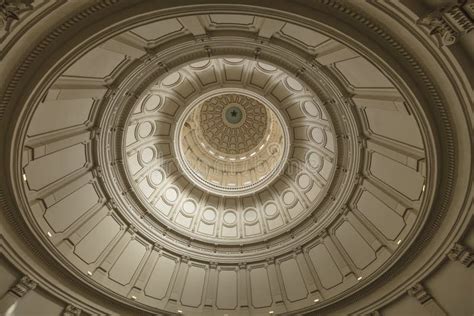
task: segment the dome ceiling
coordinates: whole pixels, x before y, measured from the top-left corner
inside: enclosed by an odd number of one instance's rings
[[[316,95],[280,70],[262,62],[234,58],[231,62],[226,59],[209,59],[205,66],[192,64],[167,76],[153,85],[136,104],[130,116],[125,138],[128,173],[132,183],[143,200],[142,211],[193,238],[213,243],[229,243],[240,244],[274,236],[304,220],[316,207],[330,183],[333,171],[335,150],[332,128]],[[302,114],[293,120],[271,103],[278,101],[264,99],[265,91],[251,82],[252,89],[244,89],[244,82],[235,79],[231,81],[216,78],[226,78],[225,65],[232,65],[232,70],[243,79],[260,74],[266,76],[267,84],[277,86],[279,93],[287,96],[286,102],[293,105],[293,110]],[[250,137],[254,139],[244,151],[220,150],[217,136],[208,137],[213,131],[225,137],[226,133],[221,125],[216,131],[212,119],[223,125],[229,124],[228,130],[236,139]],[[242,114],[242,121],[237,123],[225,123],[225,109],[239,108]],[[293,126],[306,134],[289,156],[289,145],[296,142],[294,133],[290,136],[288,130]],[[196,90],[195,95],[182,102],[179,97],[179,91]],[[169,84],[169,77],[182,78]],[[257,98],[263,99],[268,106],[262,104]],[[202,82],[211,82],[207,85],[197,85]],[[311,122],[316,116],[320,121]]]
[[[221,195],[240,195],[255,192],[277,176],[278,171],[282,169],[286,161],[283,157],[288,151],[288,131],[283,129],[281,120],[275,115],[272,109],[264,105],[252,97],[243,94],[244,88],[237,93],[225,94],[226,89],[213,90],[212,95],[218,95],[200,103],[197,108],[191,111],[183,126],[177,126],[177,137],[180,141],[175,148],[176,152],[181,156],[182,169],[187,169],[187,174],[192,179],[194,174],[198,185],[202,184],[202,189]],[[216,102],[212,106],[208,101]],[[219,106],[220,101],[223,105]]]
[[[118,299],[125,299],[143,309],[170,312],[257,315],[309,311],[329,305],[355,293],[378,278],[401,257],[423,224],[432,196],[426,194],[437,166],[426,154],[432,147],[431,131],[415,107],[419,104],[406,83],[390,68],[367,49],[319,24],[302,24],[279,17],[244,10],[235,14],[206,11],[194,14],[150,17],[118,31],[94,48],[78,52],[48,87],[45,97],[37,101],[22,137],[21,171],[22,189],[29,218],[52,252],[83,281]]]
[[[251,150],[256,150],[257,146],[261,144],[267,136],[269,127],[266,107],[256,100],[246,96],[237,94],[221,94],[204,101],[198,112],[198,132],[202,139],[204,139],[211,148],[218,152],[231,156],[230,158],[243,158],[245,153],[250,154]],[[235,157],[238,155],[242,157]]]

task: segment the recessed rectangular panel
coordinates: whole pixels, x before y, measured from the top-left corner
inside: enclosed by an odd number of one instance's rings
[[[187,228],[190,228],[191,224],[192,224],[193,218],[185,215],[181,212],[178,212],[177,217],[176,215],[175,221],[176,223]]]
[[[209,15],[211,21],[217,24],[234,24],[245,25],[249,25],[253,23],[255,17],[251,15],[247,15],[227,14],[213,14]]]
[[[44,290],[40,287],[36,287],[36,288],[23,297],[20,302],[13,305],[15,307],[13,315],[30,316],[41,316],[64,315],[64,308],[66,304],[58,298],[52,295]],[[2,315],[11,315],[9,312],[7,313],[2,313]]]
[[[328,39],[327,37],[321,34],[311,30],[307,28],[301,27],[293,24],[287,23],[281,30],[282,33],[288,36],[301,44],[305,46],[311,47],[315,47]]]
[[[310,201],[314,201],[319,195],[320,191],[321,193],[321,188],[314,182],[313,181],[311,189],[307,192],[306,191],[306,195]]]
[[[326,159],[323,159],[323,166],[319,172],[322,177],[327,180],[329,179],[331,172],[331,171],[333,167],[333,163]]]
[[[371,193],[367,191],[364,191],[357,202],[357,209],[373,223],[388,239],[393,240],[397,237],[405,225],[402,217],[395,211],[390,208]]]
[[[278,101],[282,101],[288,97],[292,94],[289,90],[289,89],[285,87],[285,85],[281,82],[279,82],[273,89],[271,92],[271,93],[274,97],[278,99]]]
[[[271,306],[272,300],[269,281],[267,272],[266,268],[260,268],[252,269],[249,274],[250,278],[252,303],[253,307],[258,308],[266,307]]]
[[[205,277],[206,273],[205,269],[202,267],[191,266],[188,271],[184,287],[181,298],[181,303],[186,306],[197,307],[201,305],[204,286]]]
[[[143,56],[146,52],[144,48],[136,45],[128,40],[129,38],[125,32],[120,35],[118,35],[105,42],[101,44],[101,47],[107,50],[131,57],[131,59],[137,59]]]
[[[222,226],[222,228],[221,233],[223,237],[237,237],[238,235],[238,233],[237,226],[227,227],[229,226]]]
[[[169,258],[165,256],[160,256],[154,268],[146,286],[144,290],[146,295],[160,300],[165,297],[171,282],[172,277],[177,265],[176,261]]]
[[[323,244],[319,244],[309,250],[309,255],[313,265],[324,288],[329,289],[341,283],[343,279],[343,277],[337,266],[335,262],[331,256],[327,248]]]
[[[293,128],[293,132],[295,140],[299,140],[308,141],[308,127],[306,126],[301,126]]]
[[[221,270],[218,274],[217,297],[216,304],[218,308],[223,309],[235,309],[237,306],[237,271]]]
[[[299,202],[298,201],[294,207],[288,208],[288,213],[289,213],[291,218],[295,218],[299,216],[304,210],[304,209],[303,205]]]
[[[111,74],[117,67],[120,64],[125,60],[125,55],[110,51],[100,47],[97,47],[86,54],[73,64],[70,68],[68,68],[64,74],[66,76],[72,76],[96,78],[104,78]]]
[[[110,216],[106,216],[101,222],[90,231],[77,245],[74,252],[78,256],[87,263],[91,263],[96,261],[99,256],[106,248],[109,244],[114,238],[120,230],[120,226],[115,219]]]
[[[164,36],[180,31],[183,27],[177,19],[168,19],[144,25],[131,30],[135,34],[146,40],[156,40]]]
[[[179,107],[179,103],[178,105],[173,99],[169,98],[165,98],[165,100],[159,110],[160,113],[165,113],[174,116]]]
[[[389,87],[393,87],[392,83],[388,80],[386,76],[381,73],[378,69],[363,57],[358,57],[339,62],[335,64],[336,67],[348,81],[352,86],[356,87],[379,88]]]
[[[121,254],[113,266],[109,273],[110,278],[123,285],[129,284],[133,275],[136,271],[143,257],[146,252],[146,248],[143,244],[136,240],[131,240]]]
[[[307,298],[308,292],[304,282],[301,272],[295,259],[287,259],[289,260],[282,261],[279,266],[285,288],[286,295],[289,301],[293,302]]]
[[[421,194],[424,181],[424,177],[416,171],[387,157],[373,152],[371,159],[370,171],[374,176],[411,200],[418,200]]]
[[[155,203],[155,207],[158,211],[160,213],[166,216],[168,216],[172,208],[172,206],[171,206],[165,202],[163,198],[161,198]]]
[[[144,178],[139,184],[139,187],[141,191],[148,199],[155,190],[150,184],[147,179],[148,178]]]
[[[159,121],[155,121],[156,129],[154,133],[155,136],[169,136],[171,131],[171,124],[165,122]]]
[[[99,201],[99,197],[92,184],[87,184],[50,207],[45,211],[45,218],[55,232],[62,232],[79,218]]]
[[[423,143],[418,125],[413,117],[403,113],[374,108],[365,108],[364,111],[366,115],[370,129],[374,133],[383,137],[399,142],[419,148],[423,148]],[[391,119],[385,119],[389,115]]]
[[[105,86],[99,85],[88,89],[87,86],[83,86],[76,88],[65,89],[67,88],[60,89],[56,89],[52,88],[48,91],[52,91],[52,93],[48,95],[47,100],[55,99],[60,100],[68,100],[81,99],[88,98],[99,99],[103,98],[108,89]],[[48,97],[51,95],[51,98]]]
[[[58,180],[65,177],[72,172],[81,168],[86,164],[86,149],[84,144],[77,144],[32,161],[25,167],[25,171],[28,181],[28,186],[33,190],[38,190]]]
[[[299,102],[296,102],[296,103],[286,108],[286,111],[291,120],[292,120],[305,117],[305,115],[301,109]]]
[[[328,65],[353,58],[358,56],[358,54],[344,45],[340,43],[333,40],[329,40],[317,48],[317,55],[316,60],[323,65]],[[323,117],[325,112],[322,112]]]
[[[214,83],[217,83],[217,79],[214,67],[212,67],[212,68],[201,71],[196,71],[196,75],[197,75],[199,80],[203,86]]]
[[[285,223],[280,215],[272,219],[267,219],[267,222],[270,230],[272,230],[282,226]]]
[[[241,66],[232,66],[225,64],[224,67],[226,81],[240,81],[242,77],[243,69],[243,67]]]
[[[136,142],[137,140],[135,133],[135,130],[137,126],[137,124],[132,124],[127,128],[126,135],[126,146],[130,145]]]
[[[134,174],[135,174],[142,169],[142,167],[139,162],[138,159],[138,151],[134,153],[127,157],[128,166],[131,173]]]
[[[261,232],[260,223],[258,222],[254,224],[245,224],[244,227],[245,234],[246,236],[250,236],[258,234],[262,233]]]
[[[375,252],[349,222],[346,221],[335,230],[335,234],[338,239],[341,243],[344,249],[354,263],[359,269],[363,269],[376,259]]]
[[[270,80],[271,76],[264,73],[256,69],[254,69],[251,76],[250,81],[251,84],[258,87],[262,89],[265,87],[269,80]]]
[[[202,233],[203,234],[210,235],[214,235],[215,224],[208,224],[202,221],[201,221],[198,226],[198,232]]]
[[[193,93],[196,91],[192,84],[191,83],[188,79],[184,79],[177,87],[175,87],[176,92],[182,97],[186,99],[188,97]]]
[[[83,124],[88,120],[94,101],[91,97],[88,99],[62,100],[50,100],[40,104],[36,110],[28,130],[28,135],[31,136],[59,130]]]

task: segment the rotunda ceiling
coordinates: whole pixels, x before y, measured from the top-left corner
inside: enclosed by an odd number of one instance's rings
[[[182,125],[178,124],[176,136],[179,142],[175,149],[180,158],[181,168],[187,170],[186,174],[192,181],[197,180],[197,185],[201,185],[203,189],[221,195],[240,195],[257,191],[274,178],[285,163],[284,154],[288,152],[287,148],[289,143],[287,127],[283,133],[282,123],[271,109],[252,97],[239,93],[226,93],[221,90],[220,92],[212,91],[213,96],[199,103],[196,108],[192,107],[187,117],[182,120]]]
[[[265,313],[278,308],[281,313],[314,310],[348,297],[379,278],[402,256],[422,227],[433,198],[425,189],[436,181],[436,164],[427,154],[435,148],[429,125],[409,85],[374,52],[329,26],[269,10],[265,14],[244,9],[220,12],[204,7],[190,15],[177,11],[137,17],[115,25],[115,30],[86,50],[86,45],[71,50],[67,65],[58,66],[56,77],[43,86],[46,95],[33,102],[23,131],[17,135],[22,145],[16,161],[22,162],[17,176],[29,222],[51,252],[81,280],[118,299],[134,297],[130,304],[147,310],[173,312],[179,307],[190,313],[216,312]]]
[[[132,187],[142,200],[142,211],[195,239],[216,243],[233,243],[254,242],[267,238],[296,225],[313,212],[327,190],[332,179],[336,148],[331,125],[315,93],[277,67],[243,58],[239,59],[213,58],[204,62],[193,63],[164,76],[146,90],[131,111],[124,137],[126,149],[127,169]],[[266,75],[268,84],[276,85],[279,93],[287,95],[287,104],[297,99],[300,113],[309,113],[292,120],[281,108],[281,101],[265,97],[265,90],[256,86],[246,89],[244,79],[260,73]],[[290,145],[295,143],[297,135],[289,132],[294,126],[308,136],[300,139],[290,155]],[[226,65],[232,65],[232,71],[241,74],[241,79],[226,80]],[[239,122],[227,122],[226,114],[236,111],[237,107],[242,115]],[[180,96],[180,91],[197,91],[184,100]],[[313,117],[321,117],[319,121],[310,122]],[[306,192],[303,200],[299,192]],[[213,82],[206,85],[201,82]]]
[[[198,134],[210,147],[219,153],[235,156],[245,156],[242,154],[249,153],[263,142],[268,133],[267,111],[264,105],[256,100],[244,95],[234,94],[221,94],[213,97],[203,102],[196,114],[198,115],[198,127],[197,125]]]

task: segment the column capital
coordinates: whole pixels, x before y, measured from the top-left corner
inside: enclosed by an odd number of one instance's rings
[[[428,29],[430,35],[434,36],[439,46],[448,46],[457,42],[460,37],[466,34],[474,29],[474,23],[472,22],[474,11],[474,4],[472,0],[462,0],[458,1],[454,1],[442,7],[438,8],[432,12],[418,20],[418,24],[422,25]]]
[[[62,315],[65,316],[77,316],[81,315],[82,310],[79,308],[73,305],[68,304],[65,308]]]
[[[37,283],[27,276],[23,276],[16,285],[15,285],[9,290],[12,292],[18,296],[18,297],[22,297],[28,293],[30,291],[35,289],[37,285]]]
[[[448,253],[447,255],[450,260],[453,261],[458,261],[467,267],[471,266],[474,260],[474,253],[471,251],[465,246],[459,243],[455,243]]]
[[[427,292],[423,285],[419,283],[417,283],[411,287],[407,290],[407,294],[415,298],[419,301],[420,304],[423,304],[432,299],[431,295]]]

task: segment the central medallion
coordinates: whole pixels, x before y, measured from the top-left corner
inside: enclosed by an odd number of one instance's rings
[[[238,195],[256,192],[267,184],[278,175],[286,161],[285,157],[288,153],[288,132],[280,113],[270,102],[261,96],[252,93],[246,90],[232,89],[219,89],[220,93],[214,91],[211,95],[205,95],[194,101],[182,115],[176,127],[176,132],[179,138],[179,143],[175,143],[176,153],[182,169],[191,181],[207,191],[222,195]]]
[[[224,118],[226,122],[229,126],[236,125],[237,125],[241,122],[243,117],[243,113],[239,106],[237,105],[231,104],[223,111],[224,115]]]

